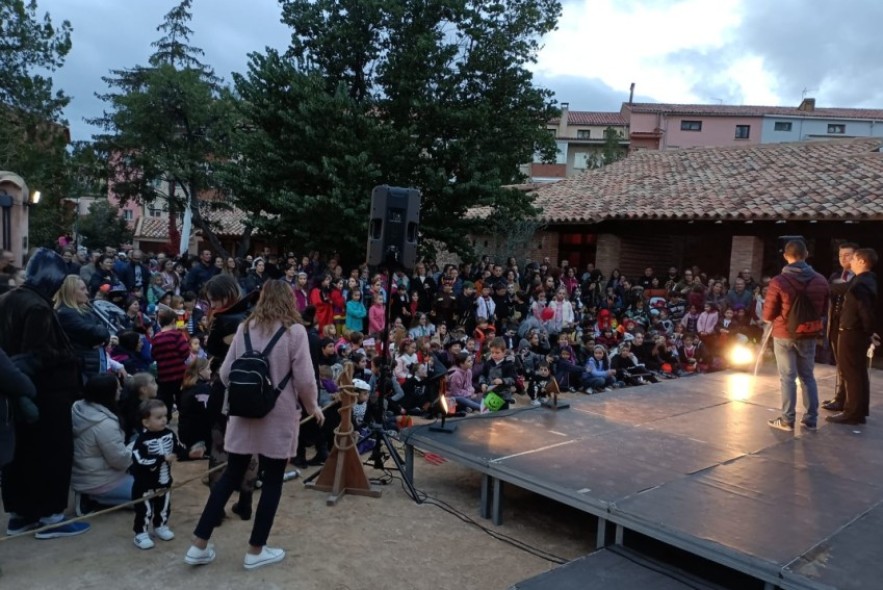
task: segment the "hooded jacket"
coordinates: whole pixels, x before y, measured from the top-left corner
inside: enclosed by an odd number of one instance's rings
[[[771,280],[764,302],[763,313],[763,321],[772,322],[772,334],[773,338],[791,339],[787,324],[787,318],[793,302],[796,298],[799,290],[803,289],[821,318],[825,313],[828,301],[829,289],[828,281],[820,274],[814,271],[811,266],[804,261],[798,261],[784,267],[781,274]]]
[[[71,487],[77,492],[87,492],[113,484],[124,478],[131,463],[131,451],[124,443],[123,434],[118,417],[106,407],[81,400],[75,402],[71,410],[74,442],[74,457],[71,475]]]

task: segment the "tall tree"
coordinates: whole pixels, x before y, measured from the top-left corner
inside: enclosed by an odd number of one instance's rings
[[[67,20],[56,26],[48,13],[38,16],[37,0],[0,0],[0,169],[13,171],[22,176],[32,190],[39,190],[44,194],[40,206],[31,210],[30,225],[31,245],[51,245],[56,237],[70,229],[62,200],[69,193],[69,180],[65,148],[68,141],[67,125],[62,112],[70,99],[63,91],[55,89],[51,73],[62,67],[71,46],[71,25]]]
[[[87,214],[78,220],[78,233],[83,245],[90,249],[102,249],[108,246],[116,248],[122,244],[129,243],[133,237],[127,223],[120,215],[119,209],[103,198],[92,203]]]
[[[293,29],[288,53],[252,54],[247,73],[233,76],[246,131],[237,143],[237,174],[241,185],[263,188],[260,192],[235,191],[250,210],[263,209],[277,216],[265,222],[284,237],[326,251],[338,250],[349,260],[363,259],[370,189],[378,183],[416,187],[422,191],[421,230],[426,245],[439,242],[460,253],[469,254],[469,244],[463,237],[471,227],[466,211],[480,204],[495,212],[533,213],[529,195],[501,188],[524,180],[517,168],[538,152],[551,159],[556,146],[544,129],[546,121],[556,113],[549,91],[536,87],[527,66],[534,61],[543,35],[554,29],[561,7],[558,0],[501,0],[492,4],[481,0],[282,0],[283,21]]]
[[[231,116],[231,109],[219,79],[210,67],[201,61],[204,51],[190,44],[191,0],[183,0],[168,13],[157,29],[164,35],[152,44],[155,50],[148,65],[113,71],[104,80],[115,92],[97,95],[111,107],[104,115],[91,121],[105,131],[94,138],[107,159],[113,191],[123,200],[135,199],[148,203],[160,198],[167,200],[171,216],[190,209],[193,223],[219,254],[227,255],[206,215],[212,210],[228,206],[216,178],[213,163],[228,158]]]

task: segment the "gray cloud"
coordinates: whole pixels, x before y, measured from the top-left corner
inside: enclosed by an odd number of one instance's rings
[[[551,76],[543,74],[536,74],[534,78],[536,84],[553,91],[558,102],[568,102],[570,110],[593,111],[619,111],[623,102],[628,102],[629,88],[614,89],[598,78],[586,78],[575,76]],[[654,99],[640,94],[640,88],[636,86],[636,94],[634,100],[638,102],[655,102]]]
[[[883,63],[880,59],[876,41],[879,37],[879,23],[883,21],[883,3],[878,0],[851,0],[847,2],[833,2],[826,0],[744,0],[743,22],[733,36],[733,41],[716,51],[708,53],[682,52],[668,56],[670,65],[691,68],[700,76],[694,90],[698,96],[713,96],[728,93],[711,80],[737,57],[745,55],[761,56],[765,68],[777,82],[777,93],[785,104],[798,104],[804,91],[818,99],[819,106],[860,107],[880,106],[883,101]],[[733,84],[726,86],[732,91],[738,87]],[[737,90],[733,98],[741,98]]]

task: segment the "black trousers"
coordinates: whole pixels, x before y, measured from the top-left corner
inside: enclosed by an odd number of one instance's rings
[[[163,382],[157,381],[157,398],[164,402],[167,407],[167,412],[168,422],[171,422],[173,406],[177,404],[180,411],[181,405],[180,397],[181,393],[182,380],[175,381]]]
[[[869,415],[869,397],[870,389],[866,351],[870,341],[870,335],[858,330],[841,330],[838,334],[837,359],[838,370],[842,370],[845,389],[844,414],[851,419],[863,418]]]
[[[40,412],[39,420],[34,424],[16,423],[16,445],[13,460],[2,469],[2,499],[6,512],[15,513],[29,521],[64,512],[67,508],[73,458],[73,440],[71,411],[73,392],[38,392],[36,403]]]
[[[259,472],[263,472],[261,492],[257,507],[249,544],[258,547],[265,546],[274,521],[281,495],[284,471],[288,462],[288,459],[275,459],[259,456]],[[220,522],[226,505],[234,491],[239,490],[252,456],[228,453],[228,464],[221,477],[212,487],[208,500],[193,534],[198,538],[209,540],[216,525]]]
[[[839,355],[839,330],[833,333],[833,337],[829,341],[835,365],[836,373],[836,379],[834,396],[833,401],[838,404],[843,405],[845,402],[845,380]]]
[[[135,534],[147,533],[152,522],[154,527],[167,526],[170,514],[171,502],[171,493],[168,492],[164,494],[134,505],[135,516],[133,530]],[[132,493],[132,499],[135,500],[141,499],[144,495],[154,491],[152,488],[147,488],[140,484],[136,481],[133,486]]]

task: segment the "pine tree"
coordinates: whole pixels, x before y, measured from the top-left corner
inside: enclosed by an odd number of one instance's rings
[[[209,66],[201,62],[202,50],[188,43],[193,32],[188,25],[191,19],[191,0],[183,0],[167,13],[157,30],[164,35],[152,44],[155,50],[147,65],[112,71],[104,80],[115,92],[97,95],[110,106],[109,112],[91,122],[105,130],[94,139],[107,160],[113,191],[124,201],[131,199],[147,204],[161,197],[168,201],[172,226],[175,214],[190,209],[194,226],[200,229],[218,255],[227,255],[205,214],[214,209],[228,207],[216,178],[212,162],[224,159],[229,153],[231,110],[220,81]]]

